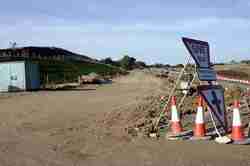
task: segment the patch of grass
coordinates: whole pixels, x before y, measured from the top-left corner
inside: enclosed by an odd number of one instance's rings
[[[79,62],[71,62],[51,61],[45,60],[43,61],[37,61],[35,62],[39,64],[40,72],[40,76],[41,82],[42,84],[53,83],[59,83],[72,82],[77,81],[79,75],[86,75],[93,72],[103,76],[112,75],[123,72],[118,68],[110,65],[108,65],[95,63]]]
[[[77,63],[79,64],[74,64],[74,67],[77,68],[77,69],[81,75],[88,74],[93,72],[104,76],[107,75],[113,75],[122,71],[118,68],[110,65],[102,64],[86,63],[82,64],[84,63]]]

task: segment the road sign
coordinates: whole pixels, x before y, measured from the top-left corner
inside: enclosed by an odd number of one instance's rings
[[[227,123],[225,107],[224,96],[224,89],[221,87],[223,86],[215,85],[203,85],[198,87],[199,94],[202,95],[202,96],[212,111],[213,115],[217,120],[222,127],[227,131]]]
[[[197,69],[199,79],[202,81],[215,81],[216,79],[216,74],[214,70],[211,66],[210,57],[209,47],[209,43],[204,41],[202,41],[186,38],[182,38],[183,42],[185,45],[190,54],[193,58],[197,66],[198,70]]]
[[[199,68],[209,68],[210,66],[210,61],[209,46],[208,42],[201,41],[187,38],[183,38],[183,41],[185,45],[192,57],[193,57]]]

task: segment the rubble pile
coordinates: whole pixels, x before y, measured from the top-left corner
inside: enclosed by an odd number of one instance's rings
[[[159,132],[164,132],[168,131],[169,127],[170,113],[170,107],[166,109],[166,112],[162,112],[166,103],[168,98],[158,95],[150,96],[146,97],[140,102],[135,105],[129,107],[124,110],[124,109],[119,110],[115,110],[106,115],[105,120],[105,125],[110,127],[115,126],[122,126],[125,130],[126,134],[135,137],[137,136],[142,137],[148,137],[151,133],[155,133],[160,134]],[[196,97],[192,96],[191,97],[187,97],[181,109],[183,120],[184,118],[183,126],[188,129],[191,129],[195,111],[194,107],[192,106],[196,104],[196,101],[192,99]],[[155,126],[157,121],[161,114],[162,114],[159,125],[157,129],[161,129],[157,132]],[[180,101],[181,96],[179,96]]]
[[[112,127],[110,128],[119,126],[123,128],[125,130],[126,134],[128,134],[132,136],[147,136],[152,132],[156,118],[158,118],[162,110],[163,106],[161,103],[160,96],[149,96],[147,97],[146,97],[140,102],[135,105],[128,106],[127,108],[119,110],[115,110],[106,115],[105,118],[104,122],[105,126]]]

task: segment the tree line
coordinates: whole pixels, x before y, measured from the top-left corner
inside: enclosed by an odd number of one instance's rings
[[[142,61],[137,61],[136,58],[125,55],[124,57],[119,60],[116,61],[114,60],[110,57],[105,58],[99,61],[102,63],[114,66],[119,67],[125,70],[139,69],[148,68],[166,68],[173,67],[182,68],[183,66],[183,64],[179,64],[172,66],[168,64],[164,64],[158,63],[149,65]]]
[[[141,61],[137,61],[136,58],[128,56],[129,55],[125,55],[124,57],[119,60],[116,61],[114,60],[110,57],[100,60],[101,63],[107,64],[118,67],[122,68],[126,70],[131,70],[137,68],[143,68],[147,67],[146,63]]]

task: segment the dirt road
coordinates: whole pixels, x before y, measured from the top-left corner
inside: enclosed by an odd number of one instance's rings
[[[0,97],[0,166],[62,166],[91,165],[95,166],[140,165],[199,165],[221,165],[231,166],[238,165],[246,166],[250,165],[250,148],[246,146],[218,145],[212,142],[208,143],[196,142],[167,142],[166,140],[134,139],[126,136],[123,132],[123,128],[113,125],[111,128],[104,123],[105,118],[114,110],[120,111],[125,110],[138,104],[143,97],[157,93],[163,93],[159,90],[164,86],[160,80],[143,74],[134,73],[134,75],[118,79],[111,85],[96,86],[85,87],[79,90],[59,91],[45,91],[24,93],[7,97]]]

